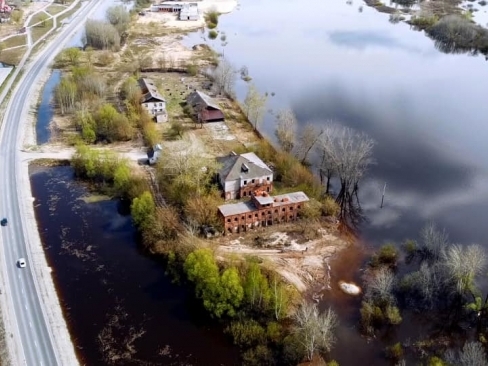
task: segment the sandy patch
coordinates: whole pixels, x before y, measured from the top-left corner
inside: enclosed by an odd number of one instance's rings
[[[310,290],[319,292],[330,287],[330,275],[331,269],[329,261],[332,256],[349,245],[347,241],[340,238],[336,227],[318,229],[318,238],[313,240],[306,240],[300,243],[298,239],[291,237],[290,232],[284,231],[273,231],[274,227],[267,228],[260,231],[248,232],[237,238],[230,236],[222,240],[217,252],[223,257],[230,253],[250,255],[262,258],[266,265],[278,272],[284,279],[295,286],[301,292]],[[260,243],[258,248],[256,242],[258,238]],[[293,223],[289,227],[293,230]]]
[[[212,136],[215,140],[224,140],[229,141],[236,140],[236,137],[231,133],[229,128],[225,122],[211,122],[213,123],[208,123],[204,125],[204,127]]]

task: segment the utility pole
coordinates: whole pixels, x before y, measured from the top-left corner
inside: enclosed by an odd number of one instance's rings
[[[386,184],[387,186],[386,182],[385,182],[382,195],[381,203],[380,208],[384,207],[383,206],[385,194],[386,188]]]

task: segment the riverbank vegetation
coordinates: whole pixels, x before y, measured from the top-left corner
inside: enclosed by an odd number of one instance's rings
[[[458,0],[413,1],[401,1],[399,0],[394,2],[404,7],[403,12],[411,15],[407,23],[411,24],[416,30],[424,30],[427,35],[434,40],[436,47],[441,51],[447,53],[469,53],[474,54],[481,53],[488,57],[488,29],[482,26],[475,24],[472,19],[473,11],[469,6],[468,11],[461,8],[462,1]],[[390,21],[395,19],[399,16],[398,9],[372,0],[369,0],[365,2],[379,11],[391,14]],[[420,11],[409,11],[412,6],[418,4]]]
[[[422,323],[422,337],[416,340],[405,340],[389,347],[387,354],[398,362],[408,355],[418,357],[432,356],[429,364],[450,365],[487,365],[486,356],[486,340],[488,336],[488,298],[477,285],[483,280],[487,262],[485,250],[480,246],[473,244],[465,246],[451,243],[446,232],[437,228],[433,225],[428,225],[422,230],[419,241],[408,240],[401,246],[402,252],[398,252],[393,244],[386,244],[374,255],[364,276],[364,281],[366,289],[361,308],[361,331],[370,338],[381,337],[402,324],[402,316],[406,315],[413,321]]]

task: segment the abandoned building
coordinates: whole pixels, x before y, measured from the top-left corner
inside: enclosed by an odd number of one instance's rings
[[[189,94],[186,100],[187,104],[191,106],[196,114],[197,119],[200,123],[215,122],[224,121],[225,119],[224,115],[220,107],[217,102],[213,100],[210,96],[200,91],[195,90],[195,91]]]
[[[158,4],[152,5],[151,10],[153,12],[164,12],[175,13],[179,14],[178,17],[179,20],[199,20],[199,15],[198,4],[195,2],[168,1],[167,1]]]
[[[224,192],[224,196],[225,200],[242,198],[251,196],[254,191],[261,190],[267,193],[271,192],[273,187],[273,172],[258,156],[251,152],[239,155],[233,154],[216,159],[223,166],[218,173],[218,180]]]
[[[142,94],[141,103],[149,113],[156,118],[156,121],[161,122],[166,120],[167,113],[166,112],[166,102],[163,96],[159,92],[157,88],[152,80],[147,78],[140,78],[138,82]]]
[[[234,233],[246,231],[258,227],[265,227],[275,224],[288,222],[296,220],[305,202],[310,200],[304,192],[297,192],[274,196],[270,196],[266,191],[254,191],[251,196],[251,200],[232,204],[219,205],[218,212],[226,233]]]

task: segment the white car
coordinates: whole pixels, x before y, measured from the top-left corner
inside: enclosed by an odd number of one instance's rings
[[[19,258],[17,262],[19,267],[22,268],[26,267],[26,262],[25,258]]]

